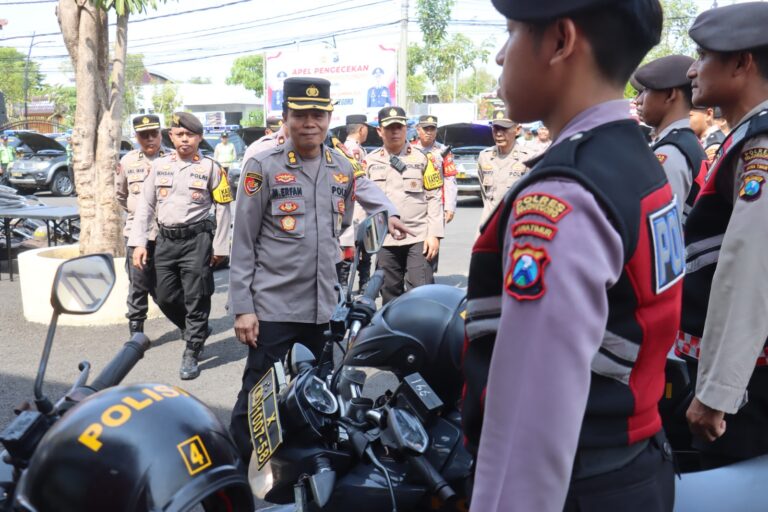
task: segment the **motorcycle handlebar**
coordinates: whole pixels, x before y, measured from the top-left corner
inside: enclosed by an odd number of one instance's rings
[[[373,275],[370,279],[367,285],[363,296],[372,300],[375,300],[379,293],[380,289],[383,284],[384,276],[383,270],[376,270]]]
[[[447,502],[456,496],[455,492],[426,458],[420,455],[408,455],[407,458],[411,465],[416,471],[428,484],[431,492],[439,497],[443,502]]]
[[[126,342],[121,350],[108,364],[89,387],[96,392],[119,384],[135,365],[143,356],[145,352],[150,346],[150,340],[142,333],[135,333],[132,337],[130,341]]]

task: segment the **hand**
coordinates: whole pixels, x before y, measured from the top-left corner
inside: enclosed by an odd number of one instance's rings
[[[696,398],[694,398],[687,411],[686,416],[691,432],[695,435],[709,442],[714,441],[725,433],[726,429],[726,422],[724,419],[724,412],[713,409],[705,405]]]
[[[241,343],[246,344],[253,348],[256,348],[259,329],[259,324],[257,316],[255,313],[248,313],[236,315],[234,326],[236,337]]]
[[[415,236],[415,233],[408,229],[399,217],[390,216],[388,219],[388,230],[390,235],[396,240],[401,240],[405,239],[407,234],[410,235]]]
[[[449,223],[453,220],[455,213],[452,211],[447,211],[447,209],[444,213],[444,215],[445,223]]]
[[[210,261],[210,266],[212,267],[216,267],[220,263],[226,258],[226,256],[220,255],[213,255]]]
[[[133,251],[133,257],[132,262],[135,267],[142,271],[147,262],[148,253],[145,247],[135,247]]]
[[[438,255],[440,243],[438,237],[427,237],[424,243],[424,248],[423,253],[426,257],[427,261],[431,261]]]

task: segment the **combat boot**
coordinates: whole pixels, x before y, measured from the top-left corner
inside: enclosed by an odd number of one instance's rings
[[[131,336],[136,333],[143,333],[144,331],[144,321],[138,320],[133,320],[129,321],[129,328],[130,334]]]
[[[183,380],[192,380],[198,377],[200,373],[200,370],[198,364],[203,347],[203,343],[187,343],[187,347],[183,353],[181,369],[180,370],[180,378]]]

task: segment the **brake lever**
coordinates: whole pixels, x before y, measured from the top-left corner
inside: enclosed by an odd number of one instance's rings
[[[62,398],[59,399],[55,405],[54,409],[57,413],[62,414],[91,394],[91,392],[85,388],[90,372],[91,365],[88,361],[84,360],[78,364],[78,369],[80,370],[80,374],[73,385]]]

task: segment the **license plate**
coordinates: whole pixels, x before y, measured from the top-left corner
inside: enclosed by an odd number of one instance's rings
[[[12,172],[11,175],[12,177],[17,178],[22,177],[22,173],[20,172]]]
[[[260,471],[269,460],[282,442],[282,429],[280,424],[277,400],[277,383],[274,366],[267,371],[267,372],[252,389],[249,394],[249,407],[248,407],[251,437],[256,457],[257,466]]]
[[[457,178],[460,179],[466,179],[467,177],[466,173],[462,172],[458,172],[460,173],[457,173]]]

